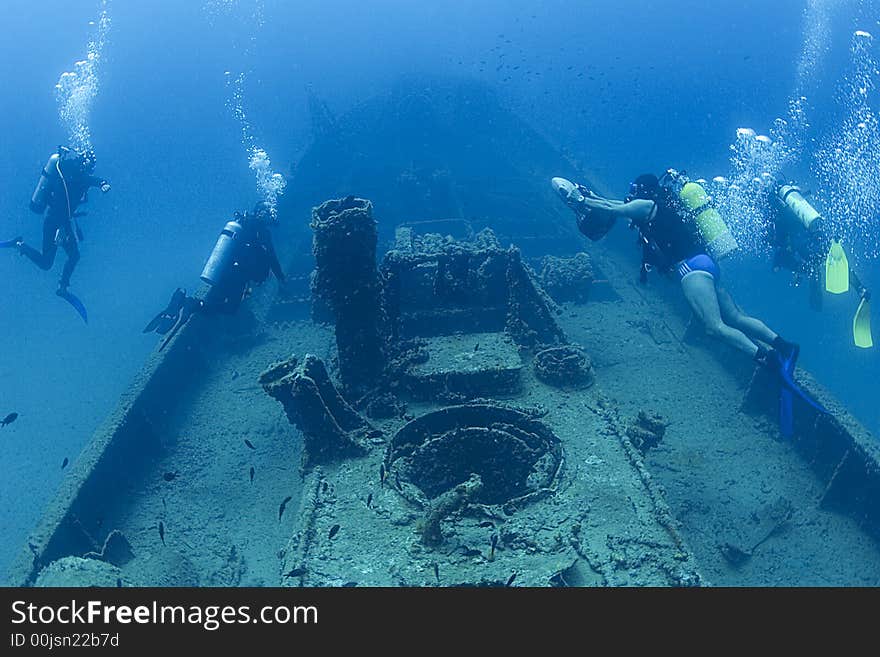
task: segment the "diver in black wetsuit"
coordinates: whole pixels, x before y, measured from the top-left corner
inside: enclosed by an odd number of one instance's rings
[[[774,249],[773,264],[774,271],[785,268],[793,273],[793,285],[798,286],[803,278],[807,280],[810,293],[810,304],[816,310],[821,310],[823,305],[823,277],[825,290],[834,294],[839,294],[852,290],[858,296],[859,302],[853,320],[853,339],[856,346],[866,348],[873,347],[870,322],[870,304],[871,294],[850,266],[842,245],[832,234],[828,222],[803,195],[800,188],[795,183],[782,183],[773,187],[772,221],[768,224],[766,238]]]
[[[202,297],[188,297],[185,290],[178,288],[173,295],[167,307],[156,316],[144,329],[143,333],[154,332],[168,334],[162,345],[162,349],[195,312],[209,314],[234,314],[251,290],[252,284],[261,285],[272,272],[281,287],[287,282],[281,267],[274,246],[269,227],[273,219],[273,212],[267,203],[262,201],[257,203],[251,213],[235,213],[233,220],[228,221],[204,267],[201,278],[209,287]]]
[[[822,278],[828,267],[829,257],[834,262],[830,254],[832,245],[835,241],[829,231],[827,220],[804,198],[805,194],[795,183],[785,183],[774,187],[771,219],[767,228],[767,239],[774,249],[773,260],[773,270],[786,269],[793,273],[793,285],[798,286],[803,278],[807,278],[810,288],[811,305],[817,310],[822,309]],[[860,298],[869,298],[870,294],[854,271],[844,261],[841,272],[833,272],[841,275]]]
[[[80,302],[67,292],[74,269],[80,258],[79,243],[84,237],[76,219],[85,213],[76,212],[80,204],[86,202],[89,189],[98,187],[104,194],[110,190],[110,184],[104,179],[93,175],[96,163],[94,151],[81,152],[61,146],[49,159],[41,174],[40,179],[31,199],[30,208],[36,213],[45,213],[43,224],[42,249],[39,251],[25,243],[21,237],[2,243],[3,247],[15,247],[39,267],[47,271],[53,266],[59,245],[65,250],[67,257],[58,286],[57,294],[67,299],[76,306]],[[84,309],[76,308],[84,316]]]
[[[202,280],[211,286],[203,300],[204,311],[226,314],[234,314],[254,284],[261,285],[272,272],[282,287],[286,280],[275,251],[269,227],[273,215],[267,203],[260,201],[251,213],[236,214],[233,221],[227,223],[201,275]]]

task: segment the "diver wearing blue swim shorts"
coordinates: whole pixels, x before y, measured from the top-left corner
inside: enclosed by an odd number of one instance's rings
[[[710,335],[749,355],[757,361],[775,368],[792,368],[798,353],[798,346],[786,341],[760,320],[744,313],[720,283],[720,270],[699,230],[698,226],[667,187],[654,174],[644,174],[631,183],[629,196],[623,201],[603,198],[562,178],[554,178],[552,184],[563,199],[577,214],[579,229],[590,239],[596,240],[604,237],[618,218],[627,218],[632,228],[638,229],[642,248],[641,279],[645,281],[650,270],[678,275],[684,295],[695,315],[703,324]],[[724,246],[724,231],[718,230],[717,244]]]

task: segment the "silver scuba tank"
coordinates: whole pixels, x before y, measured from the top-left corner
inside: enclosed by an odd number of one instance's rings
[[[50,181],[58,175],[57,169],[60,158],[59,153],[53,153],[49,158],[41,173],[40,177],[32,195],[30,203],[30,209],[37,214],[42,214],[48,205]]]
[[[235,261],[243,228],[241,224],[235,220],[227,222],[218,239],[204,267],[200,277],[202,281],[210,285],[218,285],[228,274]]]
[[[798,222],[807,230],[812,230],[820,224],[822,218],[820,213],[804,198],[799,187],[791,184],[779,186],[777,193],[777,198],[781,205],[789,210]]]

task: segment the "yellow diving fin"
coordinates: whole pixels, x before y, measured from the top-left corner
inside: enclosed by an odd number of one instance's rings
[[[872,348],[873,344],[870,321],[870,306],[869,299],[863,297],[861,300],[853,320],[853,337],[856,346],[862,348]]]
[[[846,293],[849,289],[849,267],[846,255],[839,241],[833,240],[826,258],[826,291],[835,294],[839,294]]]

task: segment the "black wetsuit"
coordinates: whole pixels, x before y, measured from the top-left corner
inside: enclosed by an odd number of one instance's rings
[[[654,267],[664,273],[670,273],[678,263],[707,252],[698,231],[695,226],[673,202],[667,191],[661,190],[659,197],[656,201],[656,211],[651,218],[637,225],[643,250],[643,261],[642,270],[644,274],[649,266]]]
[[[78,246],[79,235],[74,235],[73,218],[79,205],[87,200],[87,191],[93,187],[100,187],[107,182],[103,179],[84,173],[77,162],[68,160],[59,164],[65,181],[60,179],[57,174],[50,176],[47,205],[43,225],[42,252],[38,251],[29,245],[22,243],[19,250],[43,270],[49,270],[54,263],[59,244],[65,250],[67,257],[59,284],[60,289],[65,289],[69,286],[71,276],[80,258]]]
[[[204,309],[209,312],[228,314],[235,313],[248,292],[250,284],[263,284],[271,271],[279,281],[284,281],[285,277],[282,270],[275,251],[270,231],[262,220],[248,216],[240,220],[243,230],[240,236],[241,241],[231,271],[216,285],[212,286],[204,299]]]
[[[781,267],[816,280],[820,278],[825,258],[832,241],[820,224],[817,230],[810,231],[804,228],[796,218],[792,217],[790,213],[780,209],[768,229],[770,233],[767,237],[774,247],[774,267]]]

